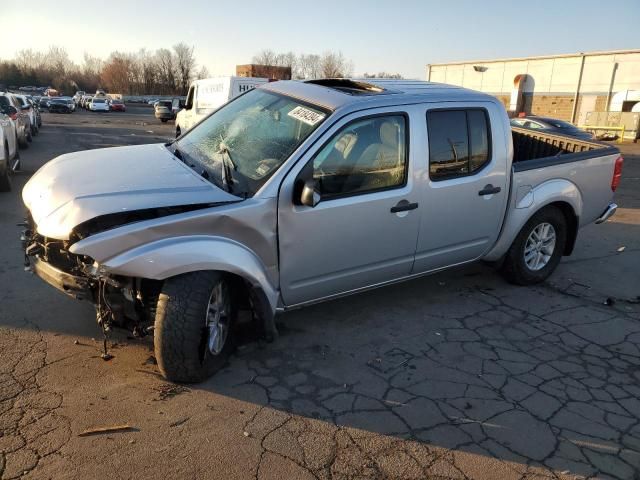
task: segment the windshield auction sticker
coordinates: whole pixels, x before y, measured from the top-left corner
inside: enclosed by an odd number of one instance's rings
[[[288,113],[288,116],[292,117],[307,124],[312,126],[315,125],[324,119],[325,115],[306,108],[301,106],[298,106]]]

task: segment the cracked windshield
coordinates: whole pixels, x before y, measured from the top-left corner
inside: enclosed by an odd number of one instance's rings
[[[257,90],[252,90],[228,104],[203,121],[187,135],[173,143],[169,148],[179,158],[209,181],[233,194],[244,197],[252,196],[326,117],[328,113],[318,108],[303,104],[291,98]]]

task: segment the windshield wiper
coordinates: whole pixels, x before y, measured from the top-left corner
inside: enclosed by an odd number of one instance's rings
[[[233,168],[233,170],[237,171],[237,166],[233,160],[231,156],[230,151],[227,145],[221,142],[218,153],[222,155],[222,161],[223,179],[223,183],[227,185],[227,189],[230,194],[233,190],[233,177],[229,163],[230,163]]]

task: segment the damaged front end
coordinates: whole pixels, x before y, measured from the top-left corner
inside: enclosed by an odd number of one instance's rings
[[[89,256],[72,254],[69,250],[72,245],[89,233],[86,229],[81,233],[82,229],[73,232],[68,241],[45,237],[38,233],[30,214],[23,225],[25,228],[20,236],[25,255],[25,270],[30,271],[56,289],[76,299],[90,301],[95,304],[97,321],[106,334],[114,326],[128,329],[136,336],[143,336],[151,329],[155,316],[155,310],[162,281],[127,277],[109,274]]]

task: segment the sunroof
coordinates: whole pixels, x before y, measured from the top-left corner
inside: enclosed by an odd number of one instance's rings
[[[305,82],[335,89],[347,94],[354,95],[372,95],[394,93],[395,92],[370,83],[348,79],[341,79],[321,79],[309,80]]]

